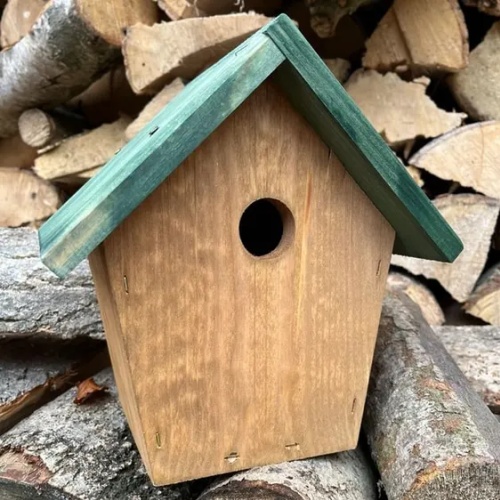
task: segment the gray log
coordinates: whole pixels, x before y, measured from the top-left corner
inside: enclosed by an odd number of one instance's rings
[[[79,406],[73,403],[74,391],[70,391],[37,411],[8,432],[0,436],[0,500],[23,499],[59,500],[63,499],[94,500],[114,499],[135,500],[158,498],[169,500],[193,499],[187,484],[171,487],[156,488],[152,486],[143,468],[138,454],[132,442],[115,390],[111,370],[105,370],[94,380],[109,387],[109,395],[84,405]]]
[[[253,499],[268,500],[372,500],[378,499],[376,480],[369,464],[362,451],[358,450],[317,458],[261,467],[238,473],[215,484],[202,494],[199,500],[249,500]]]
[[[50,338],[70,339],[85,336],[97,339],[103,339],[103,330],[89,268],[86,262],[78,266],[65,280],[61,280],[45,267],[39,257],[38,235],[35,230],[27,228],[0,228],[0,338],[36,336]]]
[[[418,307],[403,295],[389,294],[384,304],[363,425],[384,485],[390,500],[427,500],[500,499],[500,425],[469,384],[437,337],[425,322]]]
[[[500,328],[489,326],[441,326],[433,329],[473,387],[481,396],[493,412],[500,412]]]

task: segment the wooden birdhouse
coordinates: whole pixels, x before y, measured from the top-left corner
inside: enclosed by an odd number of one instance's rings
[[[43,262],[62,277],[89,255],[120,398],[144,463],[154,483],[160,485],[272,463],[356,448],[391,253],[452,262],[462,249],[460,241],[286,15],[280,16],[192,82],[39,230]]]

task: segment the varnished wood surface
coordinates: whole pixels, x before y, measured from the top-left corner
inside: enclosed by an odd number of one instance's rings
[[[123,405],[137,404],[137,413],[127,411],[135,437],[147,450],[146,462],[155,484],[163,484],[241,469],[256,465],[327,453],[356,447],[384,287],[394,236],[393,229],[309,126],[274,87],[268,83],[256,92],[106,240],[100,250],[103,265],[93,266],[103,316]],[[238,228],[241,214],[252,201],[265,197],[279,199],[292,211],[295,227],[289,243],[269,257],[254,258],[242,246]]]

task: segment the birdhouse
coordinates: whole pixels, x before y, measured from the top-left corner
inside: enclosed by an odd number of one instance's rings
[[[142,458],[154,484],[161,485],[267,464],[353,449],[357,444],[388,268],[392,252],[428,259],[453,262],[463,245],[290,20],[281,15],[192,82],[39,230],[43,262],[62,278],[88,255],[93,273],[120,399]]]

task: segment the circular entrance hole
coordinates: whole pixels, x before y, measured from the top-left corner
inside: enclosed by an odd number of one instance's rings
[[[239,228],[239,234],[243,245],[248,252],[254,256],[259,257],[274,255],[288,246],[293,238],[294,226],[294,221],[292,213],[283,203],[278,200],[269,198],[263,198],[255,201],[248,206],[243,213],[240,219]]]

